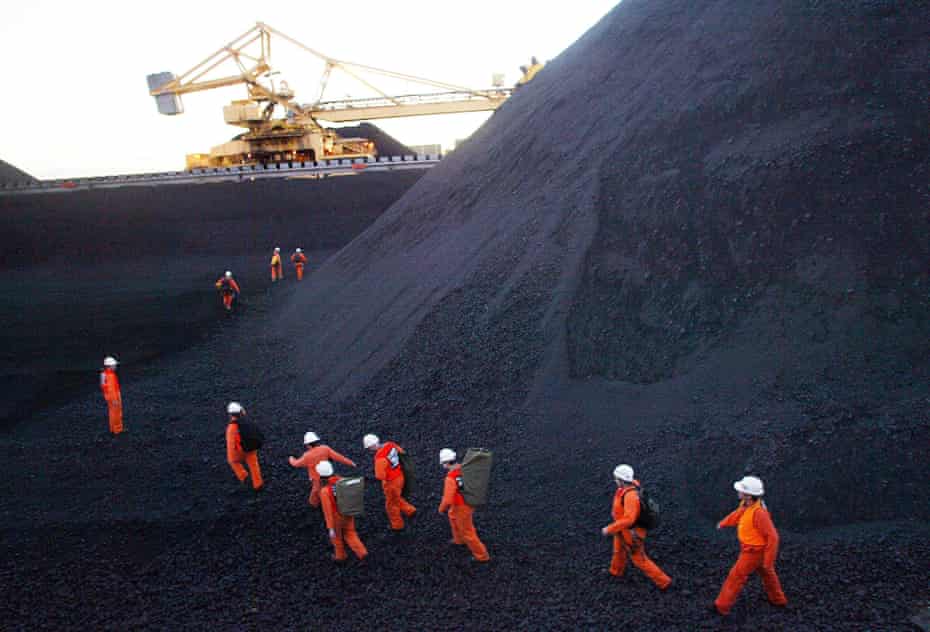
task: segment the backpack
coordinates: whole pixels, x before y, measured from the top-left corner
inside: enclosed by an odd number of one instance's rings
[[[339,513],[347,517],[356,517],[364,515],[364,477],[349,477],[341,479],[332,486],[332,489]]]
[[[652,498],[640,487],[635,489],[638,495],[640,503],[640,511],[637,519],[633,526],[651,530],[657,528],[660,523],[660,508],[658,503]]]
[[[400,452],[399,457],[400,466],[404,474],[404,483],[401,496],[408,499],[414,488],[415,473],[411,457],[407,452]]]
[[[493,461],[492,451],[482,448],[468,448],[462,463],[459,487],[465,502],[472,507],[487,505],[490,474]]]
[[[241,447],[244,451],[249,452],[257,450],[263,446],[264,440],[264,435],[258,426],[248,421],[240,419],[237,422],[239,430]]]

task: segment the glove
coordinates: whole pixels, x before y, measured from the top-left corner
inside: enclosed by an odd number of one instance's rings
[[[333,529],[329,529],[328,532],[330,539],[334,539],[336,536],[336,531]]]
[[[608,532],[608,527],[603,527],[601,530],[601,534],[605,536],[611,535]]]

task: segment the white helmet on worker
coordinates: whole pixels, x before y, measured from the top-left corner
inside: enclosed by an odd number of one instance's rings
[[[297,249],[296,247],[296,252],[298,253],[302,253],[302,250],[299,246]]]
[[[231,278],[232,276],[232,272],[228,270],[227,269],[224,276],[227,278]]]
[[[734,489],[739,492],[753,496],[760,496],[764,495],[764,489],[763,482],[758,477],[750,476],[744,476],[741,480],[734,482]]]
[[[363,438],[363,447],[366,449],[370,449],[377,446],[380,442],[378,436],[373,434],[366,434]]]
[[[304,444],[307,445],[316,442],[320,441],[320,440],[317,434],[313,432],[307,432],[304,436]]]
[[[613,472],[614,478],[623,482],[630,483],[634,482],[634,471],[632,467],[625,464],[621,464],[616,467]]]
[[[227,413],[233,415],[237,415],[242,413],[244,409],[240,403],[236,402],[230,402],[227,406]]]
[[[113,367],[117,366],[118,362],[115,358],[111,356],[106,356],[103,361],[103,365],[106,367]]]
[[[275,247],[274,252],[278,253],[279,251],[280,253],[280,249],[279,247]]]
[[[457,456],[455,451],[451,449],[447,448],[442,448],[439,453],[439,462],[441,465],[453,462],[456,460]]]
[[[319,462],[315,467],[316,473],[322,477],[328,477],[333,475],[334,470],[332,465],[330,461],[325,460]]]

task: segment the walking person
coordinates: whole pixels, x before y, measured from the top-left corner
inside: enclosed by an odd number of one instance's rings
[[[400,456],[403,450],[397,443],[389,441],[382,444],[377,436],[373,434],[368,434],[363,437],[363,444],[364,448],[374,453],[374,462],[375,476],[381,483],[385,498],[385,510],[389,520],[391,530],[396,532],[404,530],[404,517],[410,519],[418,509],[401,496],[404,485],[404,473],[400,461]]]
[[[247,413],[239,402],[230,402],[227,407],[227,412],[229,416],[225,435],[226,441],[227,461],[238,481],[245,486],[247,478],[251,477],[252,489],[257,492],[263,489],[264,484],[258,459],[258,450],[244,441],[240,426],[246,423],[243,419]]]
[[[321,480],[322,484],[320,495],[324,517],[329,536],[334,548],[333,560],[339,562],[345,561],[347,557],[345,548],[347,544],[359,560],[363,560],[367,557],[368,552],[358,535],[355,526],[354,517],[341,515],[336,499],[335,485],[341,480],[340,476],[335,475],[332,463],[324,460],[315,465],[315,471]]]
[[[449,448],[443,448],[439,454],[439,463],[447,472],[444,482],[442,498],[438,510],[440,514],[447,513],[452,535],[452,543],[458,545],[464,544],[468,547],[472,555],[472,562],[483,563],[488,562],[490,558],[486,547],[479,538],[473,523],[473,509],[466,501],[461,492],[462,487],[461,466],[457,461],[457,454]]]
[[[279,247],[275,247],[270,263],[271,271],[271,280],[274,282],[283,279],[283,265]]]
[[[298,247],[291,257],[291,260],[295,268],[295,272],[297,281],[301,281],[304,273],[304,268],[308,261],[307,256],[303,254],[302,249]]]
[[[100,374],[100,386],[108,408],[109,430],[114,437],[123,432],[123,413],[120,386],[116,371],[118,363],[114,357],[108,356],[103,359],[104,367]]]
[[[323,443],[315,432],[307,432],[304,436],[305,453],[299,459],[292,456],[288,457],[289,464],[296,468],[306,468],[311,482],[311,490],[307,503],[314,508],[320,507],[320,499],[321,481],[316,469],[317,464],[323,461],[337,462],[356,468],[356,463]]]
[[[223,304],[226,311],[231,311],[233,302],[238,297],[241,290],[238,284],[234,279],[231,271],[226,271],[222,277],[216,281],[215,286],[221,293]]]

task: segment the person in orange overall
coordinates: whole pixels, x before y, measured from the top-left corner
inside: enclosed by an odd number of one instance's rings
[[[404,517],[410,518],[417,512],[416,508],[401,496],[404,484],[404,473],[400,463],[400,455],[403,451],[399,445],[390,441],[382,444],[376,435],[368,434],[363,437],[363,447],[375,453],[374,457],[375,477],[381,481],[385,499],[385,508],[390,524],[391,530],[396,532],[404,529]]]
[[[244,485],[247,478],[251,475],[253,491],[259,491],[263,488],[264,484],[258,460],[257,450],[246,452],[242,447],[238,423],[241,417],[247,415],[245,410],[238,402],[230,402],[227,407],[229,418],[226,434],[227,461],[239,482]],[[243,462],[248,468],[248,472],[243,465]]]
[[[116,359],[111,356],[106,356],[103,362],[104,368],[100,374],[100,386],[104,397],[108,407],[109,423],[109,431],[115,436],[123,432],[123,417],[120,386],[116,371],[118,363]]]
[[[787,606],[787,601],[774,568],[779,546],[779,537],[763,499],[764,489],[761,479],[753,476],[746,476],[733,484],[740,500],[738,508],[718,523],[717,528],[736,527],[741,547],[740,555],[728,575],[713,606],[720,615],[728,615],[750,575],[754,573],[759,575],[769,602],[777,606]]]
[[[444,481],[442,498],[438,510],[440,514],[448,512],[448,517],[452,535],[452,543],[457,545],[466,544],[472,555],[472,562],[484,563],[490,560],[487,549],[478,536],[473,523],[473,508],[467,504],[461,492],[461,465],[456,462],[457,455],[453,450],[445,448],[440,450],[439,457],[440,465],[448,471]]]
[[[282,259],[280,253],[280,248],[276,247],[270,262],[271,270],[271,280],[274,282],[283,279],[283,268]]]
[[[296,248],[295,253],[291,256],[291,260],[295,267],[296,277],[298,281],[302,280],[304,271],[304,267],[308,261],[307,257],[303,253],[301,248]]]
[[[316,465],[323,461],[335,461],[356,468],[356,463],[321,442],[317,434],[313,432],[307,432],[304,436],[304,444],[306,451],[301,457],[297,458],[290,456],[288,460],[291,466],[297,468],[306,467],[312,484],[308,504],[315,508],[320,506],[320,493],[321,485],[320,478],[316,471]]]
[[[321,503],[328,534],[334,548],[333,560],[338,562],[345,561],[347,557],[345,547],[346,543],[359,560],[363,560],[368,556],[368,551],[360,539],[355,528],[354,517],[344,516],[339,512],[334,490],[334,486],[342,478],[334,474],[333,465],[325,460],[318,463],[315,467],[315,473],[321,478],[323,487],[320,493]]]
[[[625,571],[628,557],[632,560],[633,564],[647,575],[661,590],[666,590],[673,581],[645,553],[645,545],[646,529],[635,526],[640,514],[640,500],[637,491],[641,483],[634,478],[633,467],[624,464],[616,467],[613,474],[618,489],[615,494],[612,509],[613,522],[602,528],[601,533],[606,536],[613,536],[613,552],[609,573],[614,576],[622,576]]]
[[[227,311],[231,311],[233,300],[238,297],[241,290],[234,278],[231,271],[226,271],[222,277],[216,281],[215,286],[221,292],[224,307]]]

